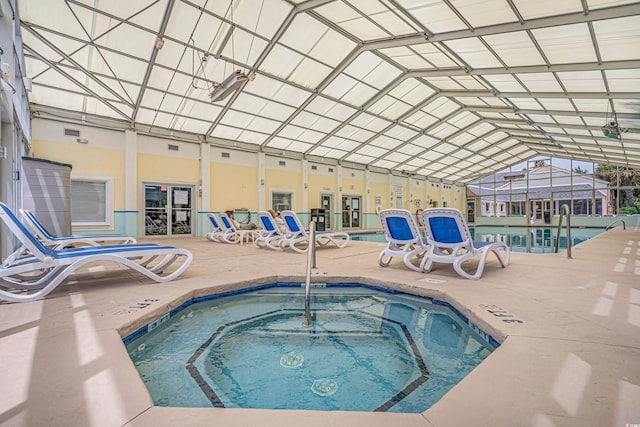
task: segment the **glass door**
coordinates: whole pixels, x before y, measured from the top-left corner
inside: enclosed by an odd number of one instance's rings
[[[360,228],[361,220],[361,196],[342,196],[342,228]]]
[[[331,229],[331,225],[333,217],[333,194],[321,194],[321,209],[325,209],[325,229]]]
[[[168,237],[178,235],[192,235],[192,201],[193,187],[186,186],[158,185],[144,184],[144,197],[145,209],[144,216],[145,236],[164,236]]]

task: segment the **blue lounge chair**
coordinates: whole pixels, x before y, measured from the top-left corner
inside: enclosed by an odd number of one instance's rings
[[[75,235],[67,236],[57,236],[50,233],[38,219],[34,213],[28,210],[21,209],[22,216],[25,223],[32,232],[35,237],[39,239],[42,244],[53,249],[60,249],[79,246],[97,246],[105,244],[132,244],[136,243],[136,239],[128,236],[115,234]]]
[[[206,215],[211,223],[211,230],[205,236],[207,239],[213,242],[222,242],[222,236],[225,232],[225,229],[221,225],[219,221],[212,212]]]
[[[423,224],[425,234],[429,248],[421,263],[422,272],[429,272],[434,263],[451,263],[458,274],[468,279],[476,280],[482,276],[488,254],[492,252],[496,255],[502,267],[508,266],[510,258],[510,248],[503,242],[481,242],[473,241],[468,227],[461,212],[457,209],[451,208],[435,208],[424,210],[422,214]],[[479,255],[478,267],[474,273],[468,273],[462,268],[462,264]]]
[[[279,243],[285,236],[279,229],[276,223],[270,213],[266,211],[259,211],[258,216],[259,220],[262,225],[262,229],[259,233],[255,240],[256,246],[263,248],[267,247],[276,250],[281,250]]]
[[[386,248],[381,251],[378,257],[378,264],[384,268],[389,265],[393,257],[400,257],[408,268],[418,272],[422,271],[418,263],[417,265],[412,262],[413,257],[422,257],[428,248],[411,213],[407,210],[401,209],[387,209],[379,211],[380,217],[385,237],[388,242]]]
[[[249,240],[254,241],[256,234],[257,230],[245,230],[236,228],[233,222],[229,216],[225,213],[221,213],[219,214],[223,227],[224,225],[225,231],[221,235],[221,241],[228,243],[237,244],[243,244],[244,242]]]
[[[309,233],[305,230],[295,212],[289,210],[281,211],[281,215],[287,228],[287,234],[280,242],[280,246],[283,250],[289,248],[297,252],[302,253],[307,252],[310,238]],[[316,232],[314,245],[324,247],[331,243],[339,248],[343,248],[348,244],[350,237],[348,233],[344,232]],[[304,247],[299,247],[300,244]]]
[[[12,302],[32,301],[44,297],[52,291],[72,273],[85,265],[96,262],[114,262],[130,268],[158,282],[167,282],[181,275],[188,267],[192,260],[192,255],[189,251],[171,246],[144,244],[89,246],[57,250],[46,247],[25,227],[4,203],[0,202],[0,218],[25,249],[23,256],[14,259],[10,263],[4,262],[0,268],[0,299]],[[178,258],[184,258],[182,264],[172,272],[165,272]]]

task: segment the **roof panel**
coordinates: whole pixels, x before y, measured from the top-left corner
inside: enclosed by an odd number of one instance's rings
[[[595,52],[587,24],[574,24],[572,25],[567,25],[536,29],[532,30],[533,34],[548,60],[552,63],[562,64],[567,63],[596,62],[597,58]]]
[[[488,49],[484,45],[477,37],[446,41],[445,44],[450,48],[460,57],[473,68],[485,68],[500,67],[502,65]]]
[[[598,43],[599,51],[603,60],[608,61],[640,59],[640,16],[629,17],[599,21],[593,23],[594,30]]]
[[[502,0],[457,0],[454,4],[455,8],[465,17],[472,27],[480,27],[511,22],[517,22],[518,18],[508,6],[507,8]]]
[[[505,63],[511,67],[516,66],[537,65],[546,64],[538,50],[526,32],[522,31],[485,36],[484,39]]]
[[[397,3],[404,8],[423,25],[434,33],[438,33],[466,29],[466,26],[446,4],[434,1],[426,2],[418,0],[398,0]]]

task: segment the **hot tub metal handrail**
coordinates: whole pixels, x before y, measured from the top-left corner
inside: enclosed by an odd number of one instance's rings
[[[311,221],[309,228],[309,240],[307,254],[307,259],[305,283],[305,319],[304,326],[312,326],[310,304],[310,285],[311,267],[316,268],[315,245],[316,226],[315,221]]]
[[[621,219],[617,219],[606,227],[605,230],[606,231],[610,230],[616,223],[621,222],[623,226],[623,229],[626,230],[626,225],[625,221]]]
[[[557,235],[555,245],[555,253],[558,253],[559,249],[560,237],[563,220],[563,214],[566,215],[567,221],[566,220],[567,256],[568,258],[572,258],[571,255],[571,236],[570,219],[570,215],[568,205],[562,205],[560,212],[558,226]]]

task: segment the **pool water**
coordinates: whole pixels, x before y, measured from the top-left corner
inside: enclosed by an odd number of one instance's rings
[[[551,253],[555,252],[555,248],[557,233],[557,228],[505,227],[494,227],[483,226],[479,227],[469,227],[473,240],[487,242],[502,241],[506,243],[512,251],[518,252],[541,253]],[[605,229],[591,228],[587,229],[583,228],[576,228],[571,230],[571,243],[572,247],[589,239],[603,232]],[[383,232],[374,232],[368,233],[350,234],[351,240],[387,243]],[[566,238],[566,230],[563,229],[560,237],[559,251],[566,250],[567,239]]]
[[[310,327],[304,326],[304,290],[299,287],[279,286],[197,302],[161,318],[124,340],[129,353],[157,406],[335,410],[358,411],[422,412],[431,406],[489,355],[498,344],[445,303],[413,296],[353,285],[313,289],[311,302],[314,324]]]

